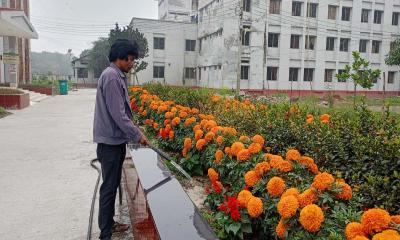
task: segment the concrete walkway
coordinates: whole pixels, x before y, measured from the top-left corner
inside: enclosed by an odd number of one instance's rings
[[[92,193],[98,173],[90,167],[89,161],[96,157],[95,150],[96,146],[92,142],[92,125],[96,90],[79,90],[79,92],[72,92],[67,96],[56,96],[38,104],[10,115],[0,120],[0,239],[85,239],[87,229]],[[93,230],[98,232],[97,221],[97,213],[95,219]]]

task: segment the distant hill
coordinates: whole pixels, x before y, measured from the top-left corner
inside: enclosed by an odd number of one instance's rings
[[[47,52],[40,52],[42,53],[35,52],[31,52],[31,74],[46,74],[50,72],[56,75],[72,75],[73,72],[70,61],[70,56],[67,54]]]

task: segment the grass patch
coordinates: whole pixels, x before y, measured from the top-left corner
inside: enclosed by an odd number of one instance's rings
[[[0,107],[0,119],[10,114],[10,113],[7,112],[4,108]]]

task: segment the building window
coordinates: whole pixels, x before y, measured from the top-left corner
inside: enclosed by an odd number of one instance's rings
[[[185,68],[185,78],[188,79],[196,79],[196,69],[194,68]]]
[[[362,39],[361,39],[359,43],[359,52],[361,53],[365,53],[367,52],[367,48],[368,40]]]
[[[270,81],[277,81],[278,69],[278,67],[267,67],[267,80]]]
[[[344,71],[345,70],[342,69],[338,70],[338,75],[342,74]],[[346,82],[346,79],[339,79],[338,77],[338,82]]]
[[[291,37],[290,48],[295,49],[299,49],[300,47],[300,35],[291,35]]]
[[[199,66],[198,71],[199,75],[198,73],[199,77],[200,82],[202,79],[202,73],[201,75],[202,71],[202,68],[200,67]]]
[[[154,37],[154,49],[158,49],[163,50],[165,49],[165,38],[159,37]]]
[[[368,23],[369,21],[369,16],[370,10],[368,9],[362,9],[361,18],[361,22],[364,23]]]
[[[314,69],[312,68],[305,68],[304,71],[304,81],[307,82],[311,82],[313,81],[314,73]]]
[[[317,16],[317,12],[318,4],[314,3],[308,3],[307,10],[307,17],[314,18],[318,17]]]
[[[277,48],[279,45],[279,34],[277,33],[269,33],[268,36],[268,47],[275,48]]]
[[[269,10],[270,14],[280,14],[281,2],[281,0],[270,0],[270,6]]]
[[[383,11],[375,10],[374,13],[374,23],[377,24],[381,24],[382,22]]]
[[[348,52],[349,50],[349,45],[350,39],[348,38],[341,38],[340,41],[340,51],[344,52]]]
[[[296,82],[298,81],[299,69],[300,68],[289,68],[289,81],[292,82]]]
[[[325,73],[324,82],[332,82],[333,78],[333,75],[335,70],[331,69],[325,69]]]
[[[396,42],[394,41],[390,43],[390,51],[394,50],[396,46]]]
[[[242,65],[241,68],[241,80],[249,80],[249,70],[250,66],[244,65]]]
[[[77,77],[80,78],[88,78],[88,69],[86,68],[77,68]]]
[[[352,8],[350,7],[342,7],[342,21],[350,21],[351,17],[351,12]]]
[[[293,1],[292,4],[292,16],[301,16],[302,8],[302,2]]]
[[[380,52],[380,48],[381,42],[376,40],[373,40],[372,43],[372,53],[377,54]]]
[[[196,40],[186,40],[186,51],[195,51],[196,45]]]
[[[398,12],[393,12],[392,19],[392,25],[397,26],[399,25],[399,19],[400,13]]]
[[[248,27],[244,27],[244,29],[242,31],[242,45],[245,46],[250,46],[250,28]]]
[[[153,78],[164,78],[164,74],[165,68],[164,66],[154,66],[153,69]]]
[[[337,11],[338,7],[333,5],[329,5],[328,8],[328,19],[332,20],[336,20],[337,16]]]
[[[251,0],[243,0],[243,11],[248,12],[252,11],[251,10]]]
[[[305,49],[312,50],[316,49],[315,48],[316,37],[314,36],[312,36],[308,35],[304,37],[306,38],[305,41]]]
[[[397,73],[393,71],[389,71],[388,74],[388,84],[393,84],[395,79],[396,74]]]
[[[7,4],[8,1],[6,0],[1,0],[0,3],[0,7],[7,8],[8,7]]]
[[[334,51],[335,49],[335,38],[333,37],[327,37],[326,48],[327,51]]]

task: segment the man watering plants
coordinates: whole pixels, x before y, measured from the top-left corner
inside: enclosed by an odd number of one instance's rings
[[[102,72],[98,82],[94,120],[94,140],[97,144],[97,157],[101,165],[103,183],[100,188],[99,211],[98,221],[101,232],[100,239],[111,239],[112,233],[117,232],[125,232],[130,226],[114,221],[116,193],[121,180],[122,168],[126,153],[126,146],[128,142],[139,143],[143,145],[149,145],[148,140],[140,130],[131,120],[133,114],[130,105],[127,83],[127,78],[126,74],[134,67],[135,60],[138,56],[138,48],[136,44],[126,40],[117,40],[112,46],[109,55],[110,66]]]

